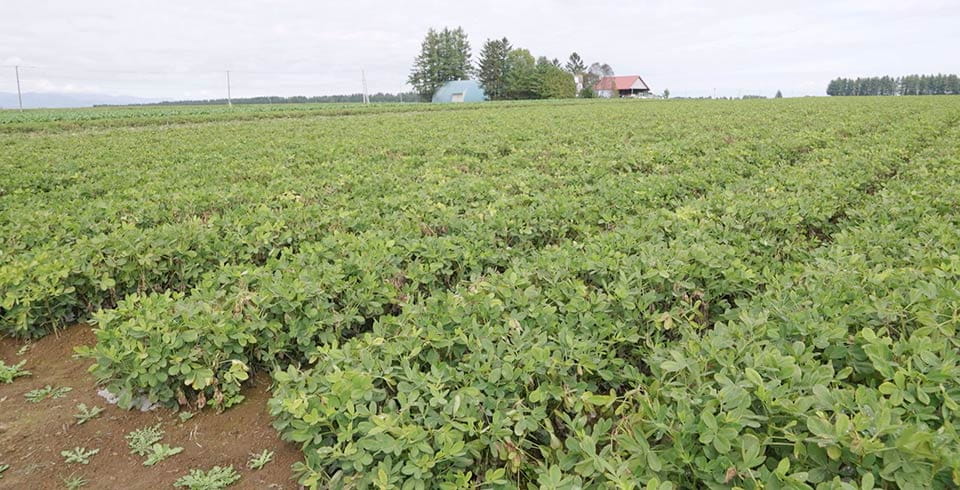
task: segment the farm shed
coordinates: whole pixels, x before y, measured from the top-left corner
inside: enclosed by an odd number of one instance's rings
[[[459,80],[447,82],[438,88],[434,94],[432,100],[433,103],[444,103],[481,102],[486,100],[486,96],[483,89],[477,81],[471,80]]]
[[[601,78],[596,84],[594,88],[599,97],[610,98],[615,96],[620,97],[641,97],[650,94],[650,89],[640,76],[633,75],[627,76],[614,76]]]

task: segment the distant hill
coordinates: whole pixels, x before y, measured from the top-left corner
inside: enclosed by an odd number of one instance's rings
[[[60,108],[87,107],[107,104],[112,105],[145,104],[155,103],[163,100],[128,96],[119,96],[88,93],[84,94],[52,93],[23,93],[23,108]],[[17,93],[0,92],[0,109],[18,109]]]

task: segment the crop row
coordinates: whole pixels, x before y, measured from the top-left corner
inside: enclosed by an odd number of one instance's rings
[[[777,169],[794,161],[814,157],[807,153],[823,141],[823,136],[813,132],[798,144],[805,151],[773,153],[770,158],[749,162],[735,156],[747,151],[742,145],[723,145],[694,159],[682,153],[660,163],[667,171],[646,168],[626,179],[620,174],[609,175],[609,165],[573,175],[561,165],[545,171],[541,165],[521,172],[515,169],[529,154],[503,159],[486,167],[481,175],[473,176],[447,170],[425,174],[419,164],[400,163],[386,167],[379,158],[364,166],[380,165],[380,172],[391,171],[390,180],[377,173],[350,181],[338,180],[332,192],[284,192],[272,204],[261,203],[144,227],[118,220],[116,228],[104,233],[86,232],[48,233],[56,237],[16,255],[0,268],[0,330],[22,336],[39,336],[58,326],[85,318],[88,312],[112,305],[128,294],[167,290],[186,291],[205,273],[227,264],[258,263],[323,237],[332,229],[359,232],[372,229],[404,231],[418,228],[425,233],[491,233],[498,238],[497,246],[521,250],[585,236],[611,226],[640,209],[676,206],[682,200],[756,173]],[[42,236],[50,227],[30,223],[25,226]],[[88,223],[70,215],[57,217],[69,223]],[[330,182],[328,172],[319,173],[317,183]],[[111,208],[107,204],[92,207],[95,214]],[[245,199],[256,199],[256,192],[244,190]],[[200,192],[184,194],[185,201],[204,194]],[[288,178],[276,186],[275,193],[291,182]],[[577,162],[581,155],[568,155],[563,158]],[[428,194],[417,194],[409,187],[416,186]],[[70,206],[62,205],[61,213],[70,213]],[[293,188],[311,188],[306,183]]]
[[[285,119],[324,118],[367,115],[372,116],[395,113],[428,113],[487,109],[482,105],[467,105],[463,106],[447,105],[382,103],[369,106],[354,104],[332,104],[318,104],[247,105],[234,107],[218,105],[197,106],[113,107],[94,108],[80,111],[46,110],[33,110],[23,113],[8,111],[0,112],[0,134],[20,135],[38,133],[53,133],[86,130],[119,130],[148,127],[164,127],[172,125],[265,121]],[[498,104],[500,108],[529,105],[528,101],[515,101]],[[576,104],[576,101],[553,101],[551,105],[560,106]]]
[[[683,343],[657,346],[650,354],[651,380],[647,388],[622,402],[635,412],[619,423],[632,434],[605,438],[605,445],[638,444],[656,453],[673,481],[723,484],[731,475],[741,481],[755,479],[795,488],[809,483],[874,481],[903,488],[946,488],[956,485],[960,464],[956,428],[960,396],[960,359],[956,336],[960,298],[956,285],[960,279],[958,192],[960,188],[960,132],[955,128],[880,190],[871,204],[848,212],[856,224],[834,234],[832,242],[816,250],[810,259],[794,264],[767,284],[765,292],[736,307],[712,329]]]
[[[639,346],[670,344],[680,325],[689,322],[709,330],[720,314],[764,286],[767,279],[826,241],[846,222],[847,211],[869,206],[888,178],[910,164],[909,158],[933,142],[947,122],[941,116],[899,127],[900,133],[879,132],[833,147],[813,150],[796,164],[753,174],[750,178],[728,183],[671,210],[651,210],[618,222],[614,230],[525,252],[502,271],[469,259],[496,248],[479,234],[447,249],[452,254],[432,263],[440,271],[453,267],[471,272],[457,277],[409,274],[416,261],[397,249],[373,255],[400,261],[389,264],[357,261],[356,277],[337,270],[336,257],[370,257],[361,250],[382,248],[392,240],[372,234],[360,241],[333,244],[325,256],[312,250],[259,269],[227,269],[183,297],[168,295],[137,297],[97,316],[94,373],[111,388],[168,402],[213,399],[219,406],[237,400],[240,384],[250,367],[316,364],[303,373],[293,370],[276,374],[280,385],[273,406],[282,433],[305,446],[304,482],[328,484],[326,477],[358,479],[386,477],[412,482],[441,478],[465,478],[465,468],[489,469],[488,482],[506,471],[532,482],[550,470],[549,455],[516,461],[520,455],[541,452],[550,440],[567,441],[601,404],[610,404],[639,383],[650,369]],[[399,409],[401,417],[391,422],[404,438],[375,424]],[[573,466],[586,464],[591,455],[572,451]],[[404,412],[404,406],[412,389],[417,405]],[[584,467],[579,478],[606,473]],[[357,302],[336,299],[352,289]],[[306,270],[317,271],[305,285],[300,279]],[[284,287],[293,294],[284,296],[271,293]],[[400,237],[392,246],[412,241],[411,237]],[[414,301],[397,303],[398,294]],[[451,402],[460,408],[446,414]],[[318,266],[327,260],[333,271]]]
[[[516,184],[519,170],[539,173],[540,179],[525,179],[527,194],[554,186],[576,191],[580,182],[600,186],[623,174],[661,180],[683,178],[701,162],[735,163],[749,159],[746,171],[756,164],[792,158],[796,153],[824,144],[836,130],[863,130],[865,122],[845,124],[833,122],[811,130],[794,123],[773,132],[744,120],[730,129],[712,127],[706,122],[679,130],[677,114],[658,126],[641,123],[624,136],[609,132],[607,123],[571,118],[564,127],[553,132],[457,112],[431,118],[396,117],[390,124],[335,120],[306,126],[288,123],[264,133],[262,126],[248,124],[236,127],[236,137],[245,142],[223,141],[217,128],[137,134],[135,139],[107,134],[54,135],[42,142],[12,139],[1,159],[5,171],[0,179],[0,220],[4,253],[0,261],[41,245],[58,246],[128,225],[144,228],[266,204],[282,204],[283,198],[293,196],[322,206],[366,210],[371,196],[404,198],[418,190],[446,202],[458,202],[457,195],[445,188],[466,178],[489,185],[509,175]],[[485,130],[453,146],[431,143],[442,138],[447,125],[480,126]],[[581,126],[593,132],[571,138],[569,128]],[[408,140],[389,139],[397,131],[417,134]],[[357,205],[345,198],[366,197]],[[765,123],[774,126],[782,122],[772,118]],[[344,168],[354,172],[345,179]],[[269,135],[267,145],[259,139]],[[626,111],[623,116],[638,117]]]
[[[839,489],[844,481],[868,477],[913,489],[956,477],[954,416],[958,394],[955,332],[957,304],[956,209],[956,144],[936,148],[894,167],[911,175],[847,202],[841,197],[824,204],[821,219],[838,205],[844,215],[822,246],[778,260],[774,251],[754,257],[748,244],[758,237],[740,225],[761,218],[742,214],[751,206],[689,224],[678,210],[673,229],[675,242],[659,243],[641,230],[617,230],[577,250],[549,249],[532,262],[430,298],[380,322],[367,334],[320,348],[312,368],[280,370],[271,409],[284,436],[305,446],[301,481],[313,485],[422,485],[427,481],[538,484],[566,488],[605,486],[635,488],[643,481],[671,481],[683,487],[737,484],[803,488],[809,483],[825,483]],[[886,259],[910,271],[864,288],[856,283],[884,273],[880,256],[868,262],[860,251],[878,238]],[[844,320],[879,325],[915,314],[923,324],[877,334],[871,326],[858,333],[842,328]],[[813,204],[831,198],[809,191],[768,204]],[[806,232],[780,230],[783,242],[803,242]],[[736,305],[715,308],[719,294],[741,296]],[[893,169],[879,163],[875,176],[882,179]],[[894,296],[895,304],[874,298],[885,290]],[[845,264],[859,267],[836,277]],[[928,271],[935,277],[916,283]],[[854,160],[835,170],[858,166]],[[823,327],[838,322],[832,334]],[[914,254],[898,255],[903,246]]]
[[[524,248],[518,249],[503,246],[504,237],[497,235],[498,226],[490,230],[483,227],[473,229],[460,226],[456,222],[444,221],[441,226],[446,229],[451,238],[457,238],[464,243],[468,243],[481,247],[475,250],[460,244],[462,254],[469,251],[471,256],[480,256],[481,250],[487,254],[487,259],[478,263],[465,260],[461,257],[455,257],[453,262],[460,264],[461,270],[469,270],[479,273],[483,273],[489,269],[501,268],[508,263],[509,258],[528,253],[530,249]],[[265,267],[252,269],[240,267],[235,269],[247,275],[242,278],[244,285],[239,293],[245,297],[249,295],[256,296],[260,288],[257,281],[250,279],[261,276],[275,278],[278,283],[288,282],[297,283],[289,277],[295,277],[300,272],[295,272],[309,267],[302,265],[291,265],[285,261],[279,261],[275,263],[269,263]],[[105,380],[111,379],[111,375],[118,381],[113,387],[127,391],[145,387],[136,385],[136,379],[140,372],[130,367],[126,369],[116,367],[113,363],[105,362],[101,363],[104,368],[101,372],[101,377]],[[217,272],[212,274],[217,280],[204,284],[197,288],[186,301],[194,301],[194,297],[204,298],[217,291],[236,289],[236,284],[227,285],[223,281],[224,274]],[[659,234],[663,232],[661,215],[662,211],[646,212],[646,221],[651,224],[644,236],[648,235]],[[296,299],[302,303],[287,304],[289,308],[298,311],[313,309],[322,310],[330,305],[324,304],[314,304],[310,296],[303,296]],[[412,275],[408,272],[401,272],[380,273],[379,280],[373,283],[385,283],[399,276],[404,282]],[[172,390],[168,390],[158,393],[152,393],[152,379],[148,379],[149,395],[161,401],[172,401]],[[309,263],[317,259],[310,256],[314,253],[309,247],[300,254],[306,257],[294,256],[292,260]],[[100,317],[100,325],[116,324],[112,323],[114,312],[109,312],[104,316]],[[149,348],[157,343],[145,340],[138,342],[134,351]],[[246,363],[249,358],[254,357],[268,359],[274,359],[275,355],[253,355],[245,353],[242,360]],[[215,372],[219,372],[216,363],[197,363],[196,368],[205,367]],[[137,305],[123,304],[119,311],[136,313]],[[193,311],[191,307],[168,306],[167,309],[173,311]],[[350,248],[345,248],[339,252],[344,256],[351,256],[356,253]],[[302,343],[312,345],[315,336],[308,335],[303,338]],[[382,301],[366,309],[369,311],[377,311],[383,307]],[[278,327],[296,331],[296,326],[289,323]],[[156,325],[155,319],[150,321],[137,321],[143,325]],[[368,236],[361,243],[368,244],[377,242]],[[390,240],[402,243],[412,238],[397,239],[391,236]],[[770,174],[770,179],[780,179],[781,173]],[[266,347],[259,345],[251,345],[250,349],[261,349]],[[434,266],[444,270],[447,266],[442,263]],[[743,192],[748,185],[742,185],[738,192]],[[261,339],[263,343],[270,344],[273,340]],[[182,363],[180,359],[173,359],[172,364]],[[448,286],[457,282],[448,280],[445,284]],[[757,182],[748,182],[750,186],[757,187]],[[429,287],[422,290],[428,293],[434,289]],[[725,193],[718,198],[726,202]],[[413,284],[422,284],[422,280],[414,280]],[[158,331],[176,330],[163,327]],[[763,188],[769,188],[768,182],[764,181]],[[846,186],[847,182],[841,181],[838,186]],[[255,319],[262,319],[264,315],[257,314]],[[555,227],[557,223],[548,223],[549,227]],[[176,379],[171,382],[174,387],[178,384]],[[211,382],[216,381],[220,376],[214,376]],[[206,352],[211,350],[204,348],[199,352]],[[168,295],[165,301],[173,302]],[[814,156],[823,156],[818,151]],[[264,307],[263,302],[254,302],[259,304]],[[271,301],[277,301],[283,298],[276,298]],[[259,327],[250,327],[253,331]],[[234,298],[234,303],[241,300]],[[230,306],[226,311],[233,311]],[[205,392],[204,397],[210,394]],[[299,359],[305,358],[301,355]],[[816,162],[816,158],[811,159]],[[308,322],[313,320],[308,318]]]

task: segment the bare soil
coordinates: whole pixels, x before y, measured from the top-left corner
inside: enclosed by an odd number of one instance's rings
[[[0,384],[0,465],[7,464],[11,467],[0,475],[0,489],[65,489],[63,479],[73,475],[85,478],[89,482],[84,489],[146,489],[171,488],[175,481],[190,470],[232,465],[243,477],[230,488],[282,489],[298,488],[289,466],[302,458],[298,448],[279,439],[266,408],[266,402],[270,396],[268,376],[257,376],[245,392],[246,400],[221,414],[205,409],[184,422],[174,410],[160,408],[147,412],[121,410],[98,395],[94,378],[86,371],[91,361],[74,359],[74,347],[96,343],[90,327],[77,325],[33,343],[21,355],[17,353],[26,343],[9,339],[0,339],[0,357],[9,365],[25,360],[31,376],[16,378],[12,384]],[[160,424],[165,433],[162,443],[183,447],[184,451],[150,467],[142,466],[144,457],[131,454],[124,436],[134,429]],[[26,392],[46,386],[73,388],[62,398],[31,403],[23,396]],[[100,449],[87,465],[65,463],[59,452],[75,448]],[[78,426],[74,417],[78,403],[106,408],[98,417]],[[275,451],[274,460],[259,471],[250,470],[245,466],[252,452]]]

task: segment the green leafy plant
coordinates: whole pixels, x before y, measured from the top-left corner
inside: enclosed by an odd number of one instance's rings
[[[143,456],[152,450],[154,444],[158,442],[163,438],[164,432],[160,427],[160,424],[157,425],[138,429],[129,433],[125,437],[132,454]]]
[[[216,490],[228,487],[240,479],[241,475],[231,466],[225,467],[216,466],[206,471],[195,469],[190,470],[189,474],[181,477],[174,484],[175,487],[183,487],[193,490]]]
[[[63,478],[63,483],[65,487],[69,490],[73,490],[81,488],[88,484],[87,480],[81,476],[71,475],[71,476]]]
[[[143,463],[144,466],[151,466],[183,451],[183,447],[172,447],[166,444],[154,443],[148,451],[146,460]]]
[[[19,363],[9,366],[5,364],[1,359],[0,361],[0,383],[8,384],[18,377],[28,376],[31,375],[30,371],[23,369],[26,361],[20,361]]]
[[[61,451],[61,454],[64,458],[64,463],[77,463],[85,465],[89,464],[89,458],[97,454],[100,450],[99,448],[90,450],[80,447],[75,447],[74,449],[70,450]]]
[[[59,387],[53,389],[50,393],[50,397],[54,399],[61,398],[65,396],[69,392],[74,388],[68,387]]]
[[[10,468],[10,465],[6,464],[0,464],[0,479],[4,478],[3,477],[3,473]]]
[[[259,470],[272,461],[274,456],[274,452],[265,449],[260,453],[251,453],[247,465],[248,468],[252,470]]]
[[[72,391],[72,387],[60,387],[54,388],[47,384],[44,388],[32,390],[28,392],[24,395],[27,400],[33,403],[38,403],[47,399],[55,399],[64,397],[68,392]]]
[[[181,411],[178,416],[181,422],[185,422],[190,419],[194,417],[195,413],[194,412],[186,411]]]
[[[960,480],[960,346],[957,339],[960,269],[960,98],[906,99],[742,101],[637,106],[583,101],[489,104],[462,110],[418,109],[417,117],[326,118],[322,124],[299,115],[330,114],[313,108],[160,108],[0,113],[0,168],[0,193],[6,218],[0,220],[0,335],[36,338],[69,324],[90,320],[97,342],[84,350],[96,379],[127,408],[148,401],[195,411],[238,404],[254,371],[272,376],[271,416],[280,435],[304,451],[295,471],[304,487],[409,488],[819,488],[955,488]],[[170,123],[203,121],[202,131]],[[146,139],[126,127],[151,127]],[[214,154],[217,165],[199,165]]]
[[[85,404],[81,403],[76,406],[78,413],[73,415],[77,420],[77,425],[81,425],[90,420],[100,415],[104,410],[104,408],[96,406],[90,407],[88,408]]]

